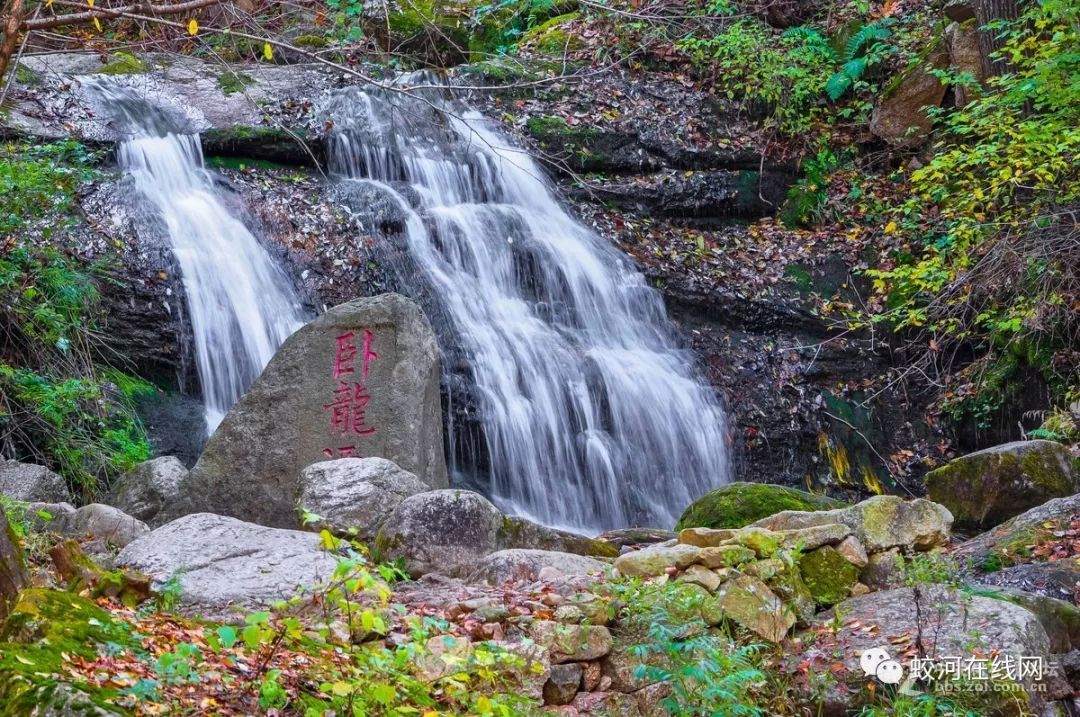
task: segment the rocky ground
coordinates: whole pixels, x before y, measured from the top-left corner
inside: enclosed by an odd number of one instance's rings
[[[0,463],[0,487],[17,533],[4,533],[27,551],[28,569],[2,544],[0,577],[16,575],[19,597],[0,579],[3,715],[37,701],[60,714],[168,714],[192,709],[211,714],[300,714],[303,703],[330,710],[335,697],[427,706],[431,714],[476,713],[459,689],[461,680],[493,702],[515,694],[511,715],[659,715],[728,700],[697,691],[738,664],[759,676],[735,690],[743,706],[778,715],[842,715],[869,704],[901,706],[890,684],[930,696],[952,678],[970,686],[938,703],[947,713],[961,703],[976,714],[1067,714],[1080,683],[1079,504],[1080,471],[1057,444],[1001,446],[993,465],[972,476],[962,459],[947,465],[953,498],[993,485],[986,499],[1006,521],[965,542],[953,535],[951,510],[930,500],[880,496],[852,505],[778,486],[735,483],[700,499],[683,514],[680,533],[625,529],[590,540],[507,518],[477,493],[431,489],[415,476],[382,458],[348,458],[310,465],[297,478],[302,496],[293,528],[273,528],[205,512],[164,521],[186,503],[187,470],[174,458],[156,458],[120,480],[102,503],[72,508],[63,480],[40,466]],[[960,659],[985,666],[984,677],[930,676],[912,669]],[[1040,486],[1051,499],[1026,511],[994,497],[1022,485]],[[371,698],[360,685],[391,679],[395,694]],[[998,687],[989,695],[969,687],[981,680]],[[410,685],[423,685],[424,698],[407,694]],[[372,553],[349,541],[369,539]]]

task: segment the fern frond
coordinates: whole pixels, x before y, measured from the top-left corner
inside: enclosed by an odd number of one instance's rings
[[[847,92],[854,83],[853,79],[843,71],[834,74],[827,82],[825,88],[825,92],[831,100],[836,101]]]

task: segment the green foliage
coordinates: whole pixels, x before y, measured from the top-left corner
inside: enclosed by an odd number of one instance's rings
[[[339,42],[356,42],[363,36],[363,30],[360,23],[363,15],[363,0],[326,0],[331,26],[326,35]]]
[[[27,458],[45,462],[66,477],[72,485],[89,496],[104,482],[150,456],[149,444],[132,408],[134,397],[152,390],[147,384],[99,361],[101,340],[96,333],[99,298],[95,279],[103,270],[97,266],[84,266],[48,242],[52,229],[66,227],[76,185],[93,175],[89,164],[96,158],[75,142],[20,149],[8,148],[0,157],[0,223],[3,233],[20,231],[21,240],[11,239],[0,245],[0,444],[14,449],[13,458]],[[42,240],[30,240],[33,232],[41,232]]]
[[[844,162],[827,143],[823,143],[816,154],[803,162],[803,176],[788,190],[786,202],[781,211],[781,218],[788,227],[816,225],[823,220],[828,199],[829,175],[838,169]]]
[[[677,46],[699,63],[707,67],[715,79],[717,90],[731,99],[739,99],[752,108],[763,106],[769,109],[773,123],[784,134],[796,135],[808,131],[821,118],[824,107],[820,102],[834,61],[834,52],[820,32],[799,28],[778,35],[763,22],[754,18],[744,18],[728,24],[712,37],[690,35],[680,41]]]
[[[706,592],[684,583],[661,583],[626,580],[608,586],[614,598],[626,606],[621,617],[623,629],[640,635],[641,640],[631,651],[642,662],[636,669],[636,677],[669,684],[672,692],[660,702],[669,714],[709,716],[713,715],[752,716],[768,714],[767,710],[758,706],[759,695],[755,692],[766,680],[766,675],[757,663],[763,645],[740,645],[723,631],[710,629],[701,617],[708,596]]]
[[[931,161],[911,175],[911,193],[895,205],[885,230],[900,237],[900,249],[869,274],[887,309],[875,318],[899,328],[923,330],[942,351],[951,342],[967,342],[987,351],[1015,346],[1040,348],[1036,366],[1059,389],[1077,384],[1077,360],[1072,354],[1080,324],[1076,308],[1080,295],[1080,277],[1077,273],[1075,209],[1080,199],[1080,83],[1080,32],[1074,3],[1047,2],[1028,4],[1022,17],[999,28],[1006,41],[1001,55],[1010,65],[1009,71],[988,81],[986,90],[959,111],[937,113],[944,137]]]
[[[94,176],[90,166],[98,156],[71,139],[60,143],[33,146],[13,145],[0,149],[0,238],[25,228],[28,219],[41,217],[50,214],[62,214],[70,211],[75,188],[80,182]]]
[[[858,83],[869,70],[883,63],[893,53],[893,48],[885,42],[892,34],[888,27],[894,23],[891,19],[887,18],[866,25],[853,35],[846,44],[843,56],[835,58],[842,63],[840,69],[830,77],[825,86],[825,92],[832,101],[838,100]]]
[[[897,694],[895,698],[884,704],[864,707],[857,717],[980,717],[980,713],[957,705],[954,700],[949,699],[930,694],[914,695]]]
[[[525,714],[526,698],[516,695],[518,675],[529,670],[522,658],[490,643],[472,643],[449,634],[449,625],[430,618],[407,617],[408,639],[389,647],[382,638],[388,634],[399,609],[389,603],[391,592],[388,581],[400,578],[400,573],[390,566],[370,564],[362,547],[345,543],[323,531],[324,546],[343,553],[329,584],[310,595],[299,596],[273,610],[248,614],[241,629],[226,625],[204,627],[203,637],[209,650],[217,653],[240,650],[259,657],[260,672],[252,676],[261,709],[287,709],[306,715],[407,715],[432,710],[439,714],[464,714],[504,717]],[[181,645],[159,657],[153,666],[162,681],[198,682],[205,655],[192,645]],[[312,658],[307,690],[292,698],[278,669],[265,669],[277,649],[299,650]],[[320,616],[313,627],[294,616],[316,605]]]

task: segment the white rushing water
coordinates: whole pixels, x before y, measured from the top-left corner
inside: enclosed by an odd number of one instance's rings
[[[227,209],[215,187],[213,175],[205,169],[198,135],[172,133],[164,116],[130,88],[120,84],[100,82],[94,90],[107,100],[109,112],[129,136],[119,144],[117,154],[122,171],[131,178],[139,194],[150,203],[167,228],[172,251],[180,267],[193,336],[196,360],[209,432],[213,432],[228,410],[250,386],[286,338],[303,325],[305,318],[298,297],[287,277],[247,227]]]
[[[706,491],[728,480],[726,420],[712,389],[695,373],[693,355],[680,347],[660,296],[622,254],[572,217],[559,202],[540,168],[479,114],[429,95],[420,100],[387,91],[350,89],[335,94],[323,108],[335,127],[331,140],[331,167],[342,180],[378,184],[405,210],[408,250],[468,356],[479,399],[492,498],[504,509],[548,524],[594,530],[635,525],[671,526],[683,508]],[[419,195],[419,206],[411,206],[406,196]]]

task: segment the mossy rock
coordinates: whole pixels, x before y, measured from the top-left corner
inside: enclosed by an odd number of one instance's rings
[[[574,12],[554,17],[526,32],[521,39],[521,44],[527,46],[534,51],[546,55],[561,55],[567,52],[574,52],[579,50],[584,46],[580,37],[570,34],[563,26],[576,20],[580,17],[580,13]]]
[[[846,506],[843,502],[824,496],[816,495],[788,487],[770,484],[742,482],[735,482],[714,490],[695,501],[685,511],[676,525],[676,530],[698,527],[713,528],[740,528],[761,519],[786,510],[803,511],[827,510]]]
[[[67,684],[60,679],[64,662],[72,655],[93,659],[102,649],[133,648],[138,644],[127,625],[116,620],[107,612],[88,600],[72,593],[38,588],[24,590],[0,630],[0,717],[33,714],[82,715],[128,714],[115,706],[116,691],[84,685]]]
[[[820,605],[828,606],[841,602],[850,596],[851,589],[859,579],[860,569],[845,559],[834,547],[824,546],[806,554],[799,560],[799,570],[812,598]]]
[[[957,526],[972,529],[986,529],[1055,498],[1070,496],[1080,491],[1080,474],[1068,449],[1055,442],[1043,440],[1015,442],[997,446],[961,457],[927,474],[925,481],[929,498],[947,507],[953,515]]]

